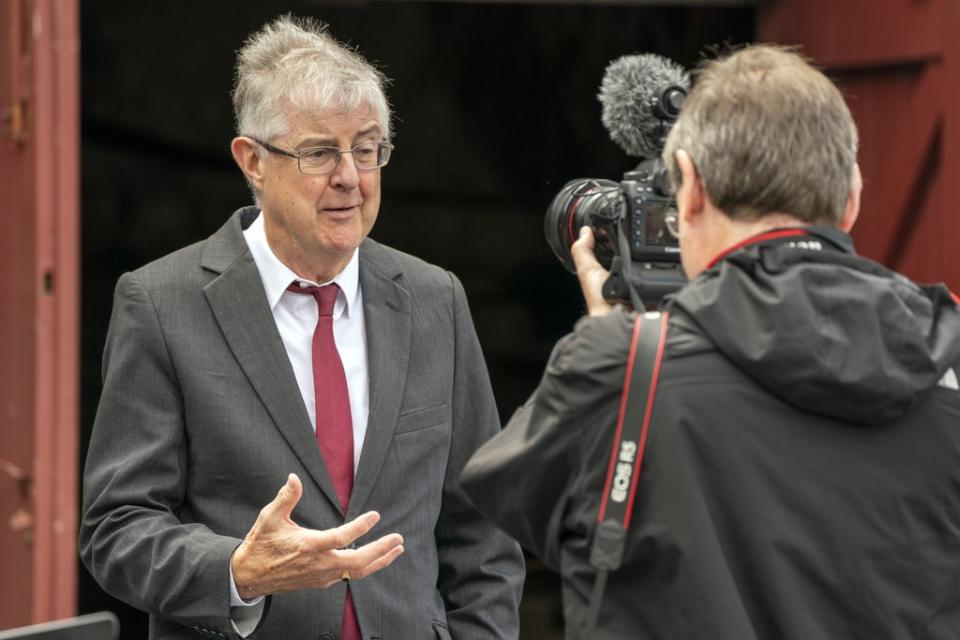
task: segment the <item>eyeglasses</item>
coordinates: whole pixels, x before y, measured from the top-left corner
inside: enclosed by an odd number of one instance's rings
[[[320,146],[303,148],[296,152],[287,151],[255,138],[250,138],[270,152],[297,159],[299,171],[305,174],[325,174],[333,172],[340,162],[342,155],[348,153],[352,154],[356,167],[361,170],[371,170],[385,166],[389,161],[393,145],[385,141],[377,142],[366,142],[358,144],[349,149],[342,149],[332,146]]]

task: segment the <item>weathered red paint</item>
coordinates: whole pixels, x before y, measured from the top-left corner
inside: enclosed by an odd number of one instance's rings
[[[0,239],[0,457],[30,477],[30,490],[25,502],[10,473],[0,473],[0,545],[4,565],[0,575],[0,629],[70,616],[76,613],[76,547],[78,438],[79,206],[78,171],[79,120],[78,115],[78,8],[76,0],[0,0],[0,111],[16,106],[22,116],[22,131],[11,131],[10,123],[0,126],[0,213],[4,227]],[[12,531],[9,518],[19,510],[17,525],[33,524],[25,530]]]
[[[944,281],[953,289],[960,288],[960,252],[955,247],[960,238],[960,217],[954,211],[960,192],[960,46],[956,33],[960,24],[960,5],[954,0],[843,0],[772,0],[761,4],[758,13],[758,40],[798,45],[843,86],[861,134],[860,163],[865,182],[861,218],[853,232],[860,252],[921,281]]]

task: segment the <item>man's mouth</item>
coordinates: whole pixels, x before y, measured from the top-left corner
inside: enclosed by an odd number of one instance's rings
[[[353,214],[361,206],[358,204],[357,204],[340,207],[326,207],[322,210],[327,214],[335,216],[347,216]]]

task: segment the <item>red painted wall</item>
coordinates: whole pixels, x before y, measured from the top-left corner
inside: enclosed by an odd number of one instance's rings
[[[843,87],[861,134],[860,161],[865,183],[861,215],[853,234],[860,252],[920,281],[945,281],[954,291],[960,289],[960,218],[955,211],[960,193],[960,43],[960,4],[953,0],[769,0],[761,4],[758,14],[758,40],[797,45]]]
[[[79,214],[78,171],[78,9],[76,0],[0,0],[0,307],[0,568],[0,629],[66,617],[76,612],[76,547],[78,430]]]

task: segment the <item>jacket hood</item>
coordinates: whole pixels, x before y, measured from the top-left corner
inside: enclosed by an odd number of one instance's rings
[[[855,254],[849,236],[835,229],[807,228],[765,233],[726,255],[677,294],[672,307],[686,314],[722,353],[769,391],[803,410],[863,424],[883,424],[906,414],[921,394],[937,384],[960,359],[960,308],[944,285],[922,286]]]

